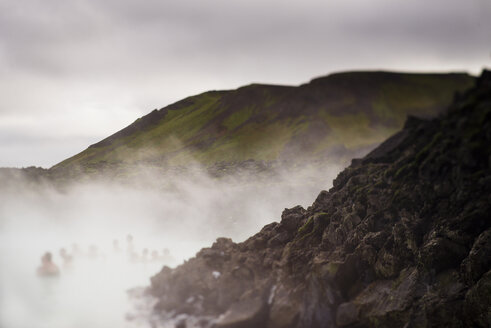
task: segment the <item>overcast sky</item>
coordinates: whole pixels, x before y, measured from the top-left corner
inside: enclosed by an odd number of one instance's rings
[[[229,89],[254,82],[286,84],[299,84],[332,72],[357,69],[383,69],[413,71],[465,71],[478,74],[482,68],[491,66],[491,0],[297,0],[193,0],[0,0],[0,166],[51,166],[124,127],[155,108],[159,108],[187,96],[212,89]]]

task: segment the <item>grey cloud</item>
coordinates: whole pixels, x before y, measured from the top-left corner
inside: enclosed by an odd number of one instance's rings
[[[435,1],[429,4],[419,1],[411,2],[412,6],[399,2],[374,1],[368,5],[362,1],[330,2],[305,1],[303,5],[288,6],[276,1],[263,3],[251,2],[203,1],[198,2],[148,1],[113,1],[85,1],[78,5],[60,1],[40,2],[26,13],[14,15],[19,21],[10,32],[10,41],[13,46],[7,48],[13,63],[20,68],[39,69],[41,73],[91,75],[117,74],[117,69],[137,72],[158,71],[165,61],[177,62],[198,57],[209,62],[234,62],[234,58],[225,58],[245,54],[258,57],[289,56],[288,52],[295,54],[295,49],[315,50],[318,54],[325,53],[338,46],[371,44],[392,52],[385,55],[394,55],[400,45],[417,46],[433,52],[446,53],[451,49],[468,54],[486,47],[481,31],[491,30],[491,24],[477,17],[482,9],[476,4],[462,5],[455,1]],[[318,56],[314,54],[302,54],[307,58]],[[485,26],[475,27],[475,22],[480,22]],[[5,31],[9,31],[8,26],[3,26]]]

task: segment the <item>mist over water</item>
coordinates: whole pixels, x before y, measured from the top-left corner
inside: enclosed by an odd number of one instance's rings
[[[131,288],[149,285],[149,278],[160,270],[164,264],[173,266],[192,256],[201,248],[210,246],[217,237],[229,237],[239,243],[259,231],[265,224],[280,220],[282,209],[296,205],[309,206],[321,190],[330,188],[333,179],[340,170],[339,166],[328,167],[291,170],[260,179],[253,175],[232,176],[216,179],[200,171],[184,175],[148,176],[137,184],[96,181],[72,184],[59,188],[47,183],[32,183],[19,178],[13,183],[2,184],[0,188],[0,327],[10,328],[25,327],[141,327],[143,323],[131,319],[134,306],[127,293]],[[129,260],[125,252],[127,246],[126,237],[132,234],[134,250],[140,257],[144,248],[162,254],[164,248],[168,249],[172,257],[155,261]],[[36,276],[36,269],[40,264],[40,257],[47,251],[52,252],[54,262],[61,268],[60,276],[47,278]],[[70,267],[64,266],[58,252],[63,247],[71,254],[74,243],[86,254],[75,258]],[[97,246],[99,257],[90,259],[86,256],[91,245]],[[121,253],[113,253],[113,242],[117,238]]]

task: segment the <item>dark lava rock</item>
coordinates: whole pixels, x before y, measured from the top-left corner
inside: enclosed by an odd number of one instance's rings
[[[259,297],[249,297],[232,304],[227,311],[218,318],[214,325],[217,328],[237,328],[260,327],[264,322],[266,318],[266,305],[264,300]]]
[[[336,319],[336,324],[341,327],[343,327],[349,325],[358,321],[359,312],[359,308],[351,302],[346,302],[348,303],[344,303],[340,304],[337,310]]]
[[[302,219],[304,218],[306,210],[301,207],[301,206],[297,206],[291,209],[285,209],[282,214],[280,223],[281,225],[286,231],[291,232],[297,230],[300,224]]]
[[[236,244],[228,239],[220,239],[210,248],[203,249],[196,256],[175,269],[164,268],[153,278],[149,291],[159,299],[154,312],[175,315],[187,314],[196,318],[210,318],[208,326],[221,327],[266,327],[270,328],[307,327],[491,327],[491,73],[484,72],[475,88],[460,96],[443,117],[428,121],[410,118],[404,129],[361,160],[356,160],[335,179],[332,190],[322,191],[308,210],[299,206],[283,211],[281,222],[267,225],[259,233],[242,243]]]

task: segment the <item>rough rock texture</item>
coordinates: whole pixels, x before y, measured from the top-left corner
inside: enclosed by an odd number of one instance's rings
[[[196,256],[175,269],[165,268],[153,278],[149,291],[160,300],[154,309],[158,313],[188,314],[204,327],[490,327],[491,320],[491,73],[484,71],[474,89],[457,99],[444,117],[429,121],[410,118],[404,129],[361,160],[356,160],[336,178],[330,192],[322,191],[308,210],[298,206],[284,211],[280,223],[271,223],[245,242],[237,244],[228,239],[220,238],[209,248],[202,249]]]

